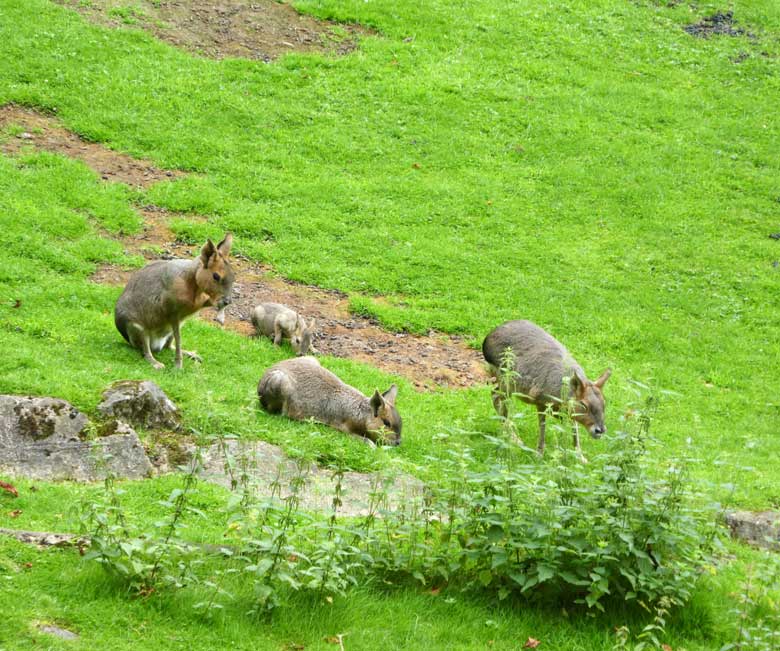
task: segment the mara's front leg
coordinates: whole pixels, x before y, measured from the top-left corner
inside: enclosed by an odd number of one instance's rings
[[[277,346],[281,345],[284,334],[282,326],[278,318],[274,323],[274,330],[273,343]]]
[[[202,362],[202,358],[197,353],[190,351],[182,350],[180,336],[180,322],[176,322],[172,324],[173,335],[173,339],[169,341],[169,346],[175,350],[175,367],[180,370],[183,366],[182,356],[185,355],[197,362]]]
[[[581,449],[578,423],[575,421],[573,421],[573,441],[576,455],[581,463],[588,463],[587,459],[583,453]]]

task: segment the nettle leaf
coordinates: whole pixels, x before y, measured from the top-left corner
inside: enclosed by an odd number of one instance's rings
[[[507,554],[502,549],[494,553],[491,564],[491,570],[504,566],[507,562]]]
[[[492,524],[488,529],[486,533],[488,540],[492,543],[497,543],[503,539],[504,535],[504,530],[502,526],[498,524]]]
[[[546,565],[542,564],[537,566],[538,580],[539,583],[545,582],[555,576],[555,570],[553,567]]]
[[[254,572],[259,575],[263,576],[272,568],[273,564],[273,560],[265,558],[259,561],[254,567]]]
[[[567,571],[560,571],[559,576],[569,583],[573,585],[579,586],[583,586],[590,585],[590,581],[580,578],[571,572]]]
[[[478,575],[478,579],[481,584],[486,587],[489,586],[493,579],[493,573],[489,570],[482,570]]]

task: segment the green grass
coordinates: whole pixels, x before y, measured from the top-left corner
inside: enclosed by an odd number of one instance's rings
[[[323,651],[339,648],[327,639],[343,633],[345,649],[459,649],[483,649],[516,650],[530,637],[541,639],[547,648],[577,651],[608,650],[612,648],[611,627],[618,623],[636,624],[636,615],[617,611],[609,617],[589,618],[555,609],[521,605],[494,606],[490,600],[442,592],[435,596],[428,590],[383,591],[376,587],[359,587],[346,600],[338,598],[332,606],[299,599],[278,612],[271,621],[257,621],[244,615],[245,604],[236,603],[211,621],[193,615],[189,601],[181,598],[128,599],[106,582],[99,569],[83,565],[74,551],[39,551],[14,543],[0,543],[0,551],[19,567],[32,562],[32,566],[3,578],[0,569],[0,595],[9,598],[12,594],[25,595],[4,620],[0,638],[0,648],[17,650],[102,648],[115,650],[153,648],[165,651],[183,649],[289,649],[292,643]],[[673,619],[668,640],[676,650],[683,643],[688,651],[709,651],[720,646],[705,630],[719,629],[710,612],[703,612],[701,606],[695,606]],[[31,622],[53,623],[81,634],[77,642],[63,642],[37,632]],[[718,606],[702,591],[700,600],[718,612]]]
[[[530,635],[542,640],[551,649],[611,649],[609,624],[602,618],[588,620],[575,615],[576,631],[571,623],[572,616],[553,608],[494,606],[487,600],[443,592],[437,595],[424,591],[385,592],[371,587],[358,588],[349,598],[326,606],[299,600],[275,615],[272,621],[255,621],[244,616],[239,602],[212,621],[192,617],[188,602],[177,599],[128,600],[107,585],[95,568],[84,568],[73,552],[55,551],[40,553],[13,542],[0,547],[18,567],[31,562],[34,566],[15,574],[1,586],[0,592],[10,587],[31,596],[6,620],[0,643],[14,640],[13,649],[107,648],[132,649],[142,642],[145,646],[162,649],[193,648],[193,641],[204,648],[279,649],[290,643],[303,644],[308,649],[333,649],[326,637],[345,634],[345,648],[420,649],[441,648],[466,649],[479,648],[518,649]],[[29,621],[52,622],[78,632],[82,639],[76,644],[57,643],[32,629]],[[680,631],[690,630],[701,623],[702,612],[692,608],[673,623],[670,642],[676,645]],[[686,642],[689,651],[711,649],[712,640],[702,634]],[[626,613],[616,613],[615,621],[632,623],[636,617]]]
[[[353,307],[398,330],[463,332],[477,344],[493,326],[509,318],[531,318],[563,340],[593,377],[608,365],[616,370],[607,387],[607,425],[614,429],[635,396],[631,379],[668,391],[653,427],[666,456],[694,455],[693,475],[714,497],[756,509],[780,504],[777,322],[780,244],[766,236],[780,230],[780,135],[775,115],[780,95],[780,6],[769,0],[731,1],[736,19],[757,37],[694,39],[679,28],[719,8],[618,0],[425,2],[402,0],[304,0],[295,5],[320,17],[363,22],[379,31],[341,59],[291,54],[274,63],[197,60],[136,30],[109,30],[89,25],[78,14],[43,0],[0,3],[0,104],[12,101],[48,110],[85,137],[192,175],[139,192],[101,181],[81,164],[46,153],[0,159],[0,392],[62,396],[93,415],[103,387],[117,379],[153,377],[182,408],[188,426],[206,434],[228,433],[265,439],[322,459],[344,457],[352,468],[371,469],[397,461],[410,470],[447,448],[442,432],[496,431],[487,388],[417,394],[410,383],[348,360],[325,359],[323,363],[366,392],[398,381],[405,436],[401,448],[378,452],[326,428],[270,418],[256,408],[255,386],[263,370],[289,352],[194,321],[184,329],[185,345],[202,353],[206,363],[155,374],[113,329],[111,310],[120,290],[87,280],[98,263],[142,264],[97,230],[136,232],[142,224],[132,205],[150,203],[210,218],[175,221],[175,231],[193,244],[231,228],[238,251],[271,264],[282,276],[348,292]],[[30,618],[64,618],[91,632],[77,645],[130,649],[143,630],[161,648],[247,647],[276,648],[300,638],[310,648],[326,648],[321,636],[350,630],[346,648],[485,648],[515,648],[527,632],[558,649],[608,649],[611,622],[518,608],[512,612],[458,597],[452,608],[417,592],[385,595],[367,587],[333,609],[287,609],[269,626],[244,622],[239,605],[214,627],[167,603],[126,601],[63,552],[40,552],[2,541],[0,558],[31,559],[34,567],[0,583],[0,589],[27,595],[0,632],[0,648],[61,648],[30,631]],[[674,629],[674,648],[711,649],[723,644],[727,595],[751,554],[740,550],[737,566],[698,592],[693,610],[706,614],[702,632],[685,620]],[[0,526],[48,526],[84,488],[47,485],[23,506],[28,523],[4,517],[15,503],[2,497]],[[521,430],[526,441],[536,439],[536,419],[528,412]],[[140,502],[168,479],[131,490]],[[607,449],[608,438],[584,442],[586,452]]]

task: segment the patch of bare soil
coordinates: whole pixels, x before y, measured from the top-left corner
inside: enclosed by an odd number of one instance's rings
[[[112,27],[138,27],[150,32],[160,39],[197,55],[215,59],[242,58],[269,61],[289,52],[310,52],[342,55],[356,49],[358,36],[373,33],[366,28],[356,25],[323,21],[299,13],[289,5],[272,0],[116,0],[54,0],[59,3],[75,9],[96,23]]]
[[[700,22],[687,25],[683,28],[687,33],[700,38],[708,38],[712,35],[724,35],[736,37],[745,35],[754,39],[754,35],[741,28],[735,27],[736,23],[733,17],[733,12],[728,11],[726,12],[718,12],[702,19]]]
[[[270,267],[254,263],[239,256],[232,259],[236,276],[233,301],[227,309],[225,327],[248,336],[254,335],[251,319],[252,308],[263,302],[279,302],[287,305],[309,318],[316,317],[318,334],[315,338],[315,346],[320,353],[338,357],[355,359],[407,378],[419,389],[431,389],[437,387],[467,387],[487,380],[481,354],[467,346],[462,338],[435,333],[425,336],[388,332],[371,320],[353,315],[349,312],[348,299],[341,293],[296,283],[274,276]],[[195,257],[200,247],[178,242],[166,224],[173,215],[161,209],[148,206],[141,210],[147,224],[140,234],[121,238],[128,252],[143,254],[147,259]],[[96,282],[121,285],[126,282],[131,272],[112,265],[102,265],[91,277]],[[212,320],[216,313],[212,308],[201,312],[201,318]]]
[[[138,187],[147,187],[157,182],[181,176],[184,172],[173,170],[163,170],[150,163],[110,149],[101,144],[90,142],[62,127],[57,119],[28,108],[12,104],[0,106],[0,130],[11,128],[23,129],[0,144],[0,151],[8,155],[18,155],[28,149],[55,152],[81,161],[97,172],[103,180],[119,182]]]
[[[240,264],[233,303],[227,308],[228,326],[247,334],[252,334],[251,310],[261,302],[279,302],[287,305],[309,318],[314,317],[317,321],[317,334],[313,345],[323,354],[360,360],[389,372],[407,377],[419,390],[438,386],[465,387],[487,379],[481,354],[471,348],[459,337],[433,333],[425,336],[388,332],[371,320],[353,315],[349,311],[347,298],[340,293],[294,283],[284,279],[273,277],[264,268],[249,264]]]

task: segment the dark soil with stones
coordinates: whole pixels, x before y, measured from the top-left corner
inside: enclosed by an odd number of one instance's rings
[[[96,24],[117,28],[139,28],[148,31],[161,40],[199,56],[216,59],[241,58],[269,61],[289,52],[307,52],[342,55],[356,49],[358,37],[373,34],[367,28],[356,25],[324,21],[299,13],[291,6],[275,0],[136,0],[132,3],[122,0],[55,0],[59,3],[74,9]]]
[[[687,33],[700,38],[708,38],[713,35],[725,35],[734,37],[743,36],[753,37],[752,34],[741,28],[735,27],[736,23],[733,17],[733,12],[729,11],[727,12],[717,12],[710,16],[703,18],[700,22],[687,25],[683,28]]]

